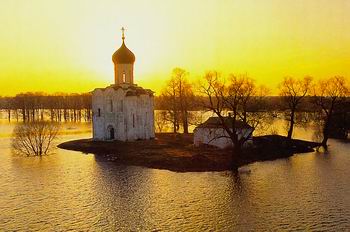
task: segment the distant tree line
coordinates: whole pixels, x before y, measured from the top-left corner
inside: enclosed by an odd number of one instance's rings
[[[5,110],[9,121],[14,120],[27,122],[31,121],[48,120],[60,122],[63,121],[90,121],[92,116],[91,105],[91,93],[75,94],[52,94],[52,95],[41,93],[22,93],[12,97],[0,97],[0,109]]]
[[[269,96],[270,90],[264,86],[257,86],[256,81],[247,75],[237,75],[231,74],[226,77],[215,71],[206,72],[197,82],[191,82],[187,71],[181,68],[175,68],[159,95],[155,97],[155,109],[161,111],[155,115],[155,126],[160,132],[165,124],[171,125],[173,133],[181,132],[189,133],[189,126],[203,122],[194,111],[205,111],[210,112],[222,119],[230,113],[231,120],[241,120],[256,128],[262,125],[263,116],[280,117],[288,122],[287,137],[291,140],[295,125],[313,120],[318,123],[322,130],[323,137],[322,143],[325,147],[329,137],[345,138],[350,128],[350,110],[349,85],[348,80],[340,76],[335,76],[315,82],[312,77],[297,78],[293,77],[285,77],[278,86],[279,96]],[[91,101],[91,93],[75,94],[22,93],[12,97],[0,97],[0,108],[7,113],[8,120],[34,121],[48,119],[52,121],[88,121],[92,120]],[[244,143],[244,141],[236,141],[234,122],[232,128],[227,128],[229,134],[234,144]],[[299,112],[310,112],[312,116],[305,117]]]

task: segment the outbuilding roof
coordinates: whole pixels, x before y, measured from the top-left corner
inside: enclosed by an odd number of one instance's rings
[[[223,128],[222,122],[219,117],[211,117],[203,123],[196,127],[199,128]],[[251,126],[244,122],[240,120],[236,120],[235,123],[235,127],[239,129],[253,129]],[[233,120],[232,118],[228,117],[224,117],[225,125],[226,123],[227,127],[232,128]]]

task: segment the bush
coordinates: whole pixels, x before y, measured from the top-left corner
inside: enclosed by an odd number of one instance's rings
[[[19,155],[32,156],[41,156],[49,154],[52,147],[52,143],[57,136],[59,128],[59,124],[57,123],[48,122],[40,121],[30,122],[19,124],[14,128],[13,135],[11,146],[14,153]]]

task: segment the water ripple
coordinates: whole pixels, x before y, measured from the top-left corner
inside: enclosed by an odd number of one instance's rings
[[[270,162],[256,163],[249,166],[250,174],[233,175],[229,172],[187,173],[180,173],[136,167],[118,166],[114,163],[97,161],[93,155],[84,155],[80,153],[61,150],[55,155],[39,159],[12,157],[9,150],[9,139],[0,138],[1,171],[0,186],[0,231],[69,231],[243,231],[298,231],[302,230],[319,231],[342,231],[350,229],[350,171],[349,145],[332,140],[332,148],[337,147],[326,156],[315,153],[306,154]]]

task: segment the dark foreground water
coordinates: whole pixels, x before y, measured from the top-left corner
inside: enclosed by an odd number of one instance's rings
[[[148,231],[152,230],[165,231],[245,231],[284,230],[339,231],[350,230],[350,144],[334,140],[329,141],[331,145],[329,154],[319,153],[309,153],[269,162],[254,163],[243,168],[252,170],[248,173],[243,171],[237,175],[227,172],[181,173],[138,167],[118,166],[114,163],[102,161],[93,155],[57,149],[55,155],[40,158],[28,158],[14,157],[10,151],[10,139],[7,132],[11,130],[11,125],[0,124],[0,185],[0,231],[34,231],[38,230],[59,231],[73,230],[86,231]],[[60,141],[89,137],[85,126],[65,126],[69,134],[60,135]]]

